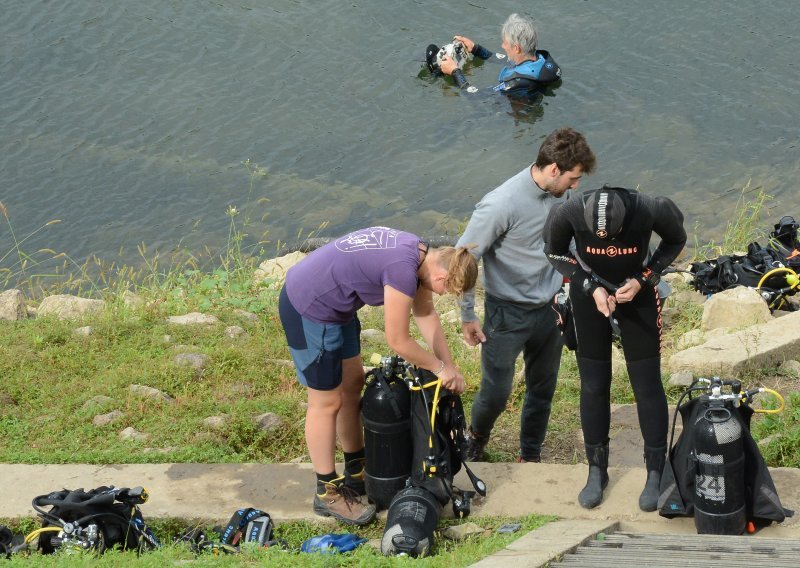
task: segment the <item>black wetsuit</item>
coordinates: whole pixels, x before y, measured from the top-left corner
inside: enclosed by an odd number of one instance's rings
[[[650,271],[659,274],[679,255],[686,241],[682,213],[670,199],[663,197],[650,197],[631,190],[616,188],[626,205],[622,232],[613,239],[601,239],[590,230],[584,218],[584,194],[561,205],[550,212],[545,230],[545,251],[550,261],[562,274],[570,279],[570,298],[572,302],[578,343],[577,359],[581,380],[581,419],[586,444],[601,444],[607,442],[610,423],[610,401],[612,329],[610,321],[597,310],[592,294],[596,287],[603,285],[611,294],[629,278],[641,278]],[[652,284],[645,284],[631,302],[618,304],[613,315],[618,322],[629,376],[636,400],[640,426],[646,447],[659,448],[666,445],[668,422],[667,404],[660,373],[661,306],[657,291]],[[648,261],[650,239],[653,231],[663,239]],[[591,275],[576,259],[569,247],[574,237],[578,256]]]

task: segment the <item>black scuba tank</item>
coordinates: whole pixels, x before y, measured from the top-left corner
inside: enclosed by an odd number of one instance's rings
[[[369,371],[366,378],[366,386],[361,403],[361,413],[364,429],[365,455],[365,485],[368,498],[375,504],[377,509],[387,509],[396,493],[404,488],[411,472],[412,456],[412,441],[410,427],[410,392],[403,378],[404,370],[397,357],[386,357],[381,360],[381,365]]]
[[[385,528],[381,543],[381,550],[384,555],[407,555],[413,557],[421,557],[429,553],[434,541],[434,531],[438,523],[442,508],[436,497],[429,491],[421,487],[407,487],[398,493],[392,501],[388,511]]]
[[[709,399],[700,401],[706,409],[700,411],[693,426],[694,446],[692,457],[696,467],[694,493],[694,519],[699,534],[714,534],[735,535],[742,534],[746,526],[744,463],[745,459],[742,426],[733,414],[737,411],[732,402]]]

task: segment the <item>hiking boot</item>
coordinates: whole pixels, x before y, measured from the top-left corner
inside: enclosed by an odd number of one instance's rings
[[[364,504],[354,490],[344,484],[343,478],[339,478],[331,482],[324,482],[325,493],[315,493],[313,504],[313,509],[316,514],[323,516],[331,516],[344,524],[361,525],[369,523],[374,519],[376,510],[374,505]]]
[[[353,490],[358,496],[362,496],[366,494],[365,483],[365,470],[364,468],[365,458],[360,458],[352,461],[357,463],[353,463],[349,462],[345,464],[344,479],[344,485]],[[347,469],[358,469],[357,473],[352,473]]]
[[[464,456],[465,461],[470,462],[482,462],[486,461],[485,452],[485,448],[489,440],[488,436],[482,436],[474,432],[470,429],[467,437],[467,441]]]

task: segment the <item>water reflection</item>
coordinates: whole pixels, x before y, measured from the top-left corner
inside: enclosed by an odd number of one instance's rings
[[[453,79],[440,73],[430,72],[423,63],[416,77],[428,85],[437,87],[440,94],[445,97],[459,97],[464,100],[464,104],[475,105],[475,109],[486,108],[486,112],[496,115],[504,114],[512,118],[514,127],[523,124],[531,125],[544,116],[545,99],[555,97],[557,89],[563,84],[560,80],[537,91],[523,94],[508,94],[496,92],[487,87],[481,88],[476,92],[468,93],[458,88]],[[485,61],[477,60],[481,66]]]
[[[56,3],[34,0],[8,3],[0,24],[0,117],[0,199],[9,209],[17,235],[28,235],[52,218],[63,220],[25,243],[32,250],[47,248],[67,252],[80,263],[92,253],[109,259],[124,247],[120,262],[137,263],[136,244],[144,242],[153,248],[224,246],[228,235],[228,206],[246,207],[250,180],[240,163],[248,158],[270,170],[257,187],[269,201],[253,233],[284,242],[329,220],[328,234],[341,234],[363,225],[384,224],[435,235],[468,217],[479,198],[530,160],[545,134],[567,124],[583,132],[598,155],[598,172],[585,181],[585,187],[619,184],[673,197],[687,215],[686,229],[697,227],[700,240],[718,237],[748,181],[777,197],[769,204],[790,213],[798,194],[800,133],[795,104],[800,85],[794,56],[800,3],[791,0],[757,3],[629,0],[620,19],[618,3],[605,0],[537,4],[534,15],[540,25],[541,41],[564,69],[564,84],[534,100],[511,100],[502,96],[469,97],[448,81],[421,73],[423,47],[456,26],[497,49],[501,24],[511,12],[523,9],[518,2],[498,0],[484,6],[435,0],[409,11],[406,3],[303,2],[280,0],[246,6],[232,0],[211,3],[107,0]],[[466,74],[478,88],[493,85],[501,66],[473,59]],[[11,248],[7,229],[0,234],[0,256]]]

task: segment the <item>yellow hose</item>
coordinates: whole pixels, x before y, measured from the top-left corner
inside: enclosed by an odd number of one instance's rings
[[[440,384],[441,381],[442,380],[438,379],[427,383],[420,386],[413,386],[413,385],[409,387],[409,390],[421,390],[426,388],[430,388],[438,383]]]
[[[31,542],[38,537],[41,533],[46,532],[60,532],[63,528],[56,526],[50,526],[46,527],[43,527],[35,530],[28,534],[25,538],[25,543],[27,544]]]
[[[420,386],[409,386],[409,390],[413,390],[417,391],[432,387],[435,385],[435,389],[430,418],[431,432],[431,436],[429,436],[429,448],[432,450],[434,446],[433,441],[433,434],[435,430],[435,418],[438,407],[439,397],[442,381],[439,377],[437,379],[424,384]],[[431,473],[435,473],[437,466],[433,466],[430,470]],[[423,462],[423,471],[425,471],[425,465]]]
[[[790,289],[797,288],[800,284],[800,278],[796,272],[790,268],[786,267],[779,267],[766,272],[759,281],[756,288],[760,289],[769,277],[778,273],[786,272],[790,273],[786,277],[786,282]],[[781,303],[777,306],[769,305],[770,309],[779,308],[785,303],[785,299],[781,297]]]
[[[775,409],[753,409],[754,412],[760,413],[771,414],[775,414],[779,413],[783,411],[785,407],[785,401],[781,394],[774,390],[764,387],[759,388],[759,392],[767,392],[774,395],[778,399],[780,403],[779,408]]]

